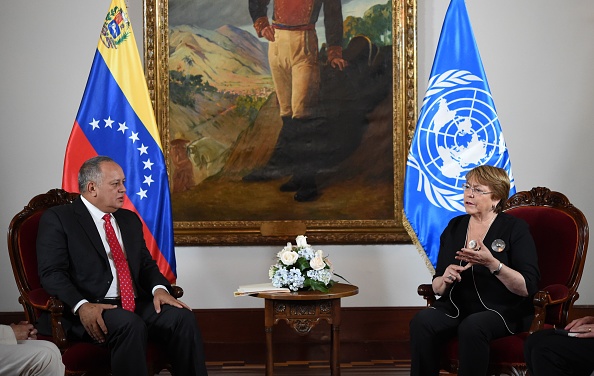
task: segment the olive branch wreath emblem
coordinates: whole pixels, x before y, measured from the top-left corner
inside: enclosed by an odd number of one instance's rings
[[[411,167],[416,168],[419,172],[419,180],[417,184],[417,191],[424,191],[426,197],[434,206],[441,207],[450,211],[464,211],[464,207],[461,201],[463,194],[451,190],[438,187],[431,183],[431,182],[418,160],[410,153],[407,163]],[[433,96],[447,89],[450,89],[460,85],[468,85],[475,81],[484,81],[479,77],[466,70],[449,70],[441,74],[431,77],[428,86],[423,102],[422,107],[426,105]]]

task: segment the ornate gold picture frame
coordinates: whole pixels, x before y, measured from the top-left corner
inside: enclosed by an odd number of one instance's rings
[[[232,85],[221,89],[217,80],[207,74],[193,75],[189,69],[197,65],[196,45],[182,57],[173,53],[181,50],[179,29],[174,29],[169,23],[170,12],[179,0],[144,0],[144,47],[145,73],[159,128],[171,184],[175,242],[179,245],[234,245],[283,244],[301,234],[307,235],[311,244],[358,244],[410,242],[402,223],[402,190],[407,153],[416,123],[417,106],[416,25],[416,0],[391,0],[392,22],[391,41],[388,72],[391,80],[387,105],[378,105],[365,114],[366,124],[358,142],[349,155],[339,161],[318,180],[319,196],[309,202],[300,202],[293,199],[293,192],[280,192],[278,186],[287,180],[278,179],[264,182],[252,182],[242,177],[257,167],[266,151],[260,150],[255,158],[254,145],[268,144],[268,150],[275,145],[261,128],[271,129],[274,117],[263,117],[264,107],[274,114],[276,102],[268,97],[259,104],[259,116],[252,113],[244,128],[213,156],[204,151],[196,152],[210,138],[199,132],[200,140],[194,140],[179,129],[194,129],[204,120],[196,114],[207,116],[204,112],[193,112],[194,122],[186,113],[194,106],[179,107],[180,98],[195,98],[175,86],[180,80],[219,93],[211,103],[224,105],[231,94],[235,111],[241,94],[234,93]],[[366,37],[356,39],[364,48],[349,45],[344,52],[357,65],[356,59],[366,62],[365,71],[379,55],[379,48]],[[225,7],[243,7],[248,15],[248,1],[194,0],[212,11],[218,9],[223,16]],[[208,171],[215,158],[222,159],[216,171],[197,178],[204,171]],[[382,121],[387,126],[385,134],[368,135],[372,129],[381,129]],[[362,79],[363,85],[378,74],[375,70]],[[352,129],[346,127],[342,134],[353,134]],[[337,81],[352,82],[348,76]],[[353,102],[358,103],[367,96],[362,96]],[[381,149],[384,142],[389,150]],[[389,176],[381,174],[388,169]],[[387,5],[378,0],[377,5]],[[341,89],[330,92],[342,93]],[[231,105],[220,112],[228,111]]]

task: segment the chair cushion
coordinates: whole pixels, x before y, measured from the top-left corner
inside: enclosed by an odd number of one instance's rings
[[[490,356],[490,362],[498,364],[509,363],[514,364],[525,363],[523,351],[524,346],[524,342],[528,336],[528,332],[524,332],[517,334],[497,339],[492,341],[490,347],[491,351]]]
[[[91,370],[98,373],[108,373],[110,368],[110,360],[109,351],[106,347],[84,342],[77,342],[65,350],[62,356],[62,360],[67,370],[71,373],[83,373]]]
[[[72,345],[65,350],[62,356],[62,360],[66,368],[70,374],[83,374],[92,371],[92,374],[108,374],[110,371],[110,353],[107,347],[86,342],[72,342]],[[167,366],[167,361],[163,347],[150,340],[147,347],[147,363],[155,367],[154,371],[158,372]]]
[[[491,341],[490,346],[490,364],[521,364],[525,363],[523,353],[524,342],[529,334],[526,332],[508,336]],[[446,364],[457,363],[457,359],[459,359],[458,348],[459,345],[456,337],[446,343],[442,356]],[[552,328],[552,325],[545,325],[544,328]]]

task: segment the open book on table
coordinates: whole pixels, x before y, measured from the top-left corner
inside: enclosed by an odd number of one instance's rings
[[[242,285],[234,292],[234,296],[241,296],[254,295],[260,293],[288,293],[291,291],[287,288],[283,287],[275,287],[270,283],[260,283],[258,284]]]

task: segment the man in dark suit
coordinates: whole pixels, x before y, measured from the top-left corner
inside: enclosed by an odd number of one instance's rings
[[[171,285],[160,272],[145,244],[141,222],[136,214],[122,207],[126,191],[123,169],[110,158],[101,156],[87,160],[79,170],[78,180],[81,196],[72,203],[48,209],[41,218],[37,240],[38,265],[41,282],[49,294],[56,296],[69,307],[63,322],[70,336],[106,344],[110,350],[113,375],[147,375],[146,360],[146,345],[148,337],[162,342],[167,350],[175,375],[206,375],[201,335],[191,309],[184,303],[170,295]],[[40,322],[37,329],[48,331],[47,323]],[[118,255],[122,255],[126,266],[123,270]]]

